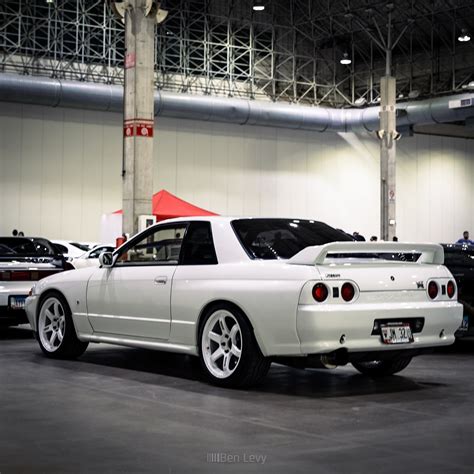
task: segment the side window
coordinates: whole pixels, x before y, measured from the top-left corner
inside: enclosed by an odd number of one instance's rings
[[[55,243],[52,243],[53,246],[56,251],[57,252],[64,255],[64,254],[68,254],[68,251],[67,247],[63,246],[63,245]]]
[[[163,264],[174,265],[178,264],[184,234],[186,230],[186,224],[180,224],[180,225],[157,228],[154,232],[148,233],[141,239],[135,242],[130,246],[125,248],[116,261],[116,266],[131,265],[158,265]]]
[[[445,265],[449,266],[458,267],[468,267],[473,266],[474,262],[473,256],[468,254],[469,253],[465,251],[461,251],[453,252],[445,251]]]
[[[88,258],[91,259],[95,259],[99,258],[100,254],[106,252],[113,252],[115,249],[112,247],[98,247],[100,248],[96,249],[90,253]]]
[[[211,226],[209,222],[200,221],[190,222],[190,224],[184,240],[181,260],[181,264],[186,265],[209,265],[218,263],[212,236]]]

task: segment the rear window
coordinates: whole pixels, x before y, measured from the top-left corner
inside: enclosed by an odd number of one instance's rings
[[[320,245],[338,241],[354,241],[350,236],[321,222],[308,220],[274,219],[238,219],[231,223],[242,245],[251,258],[270,260],[279,259],[289,259],[306,247]]]
[[[35,238],[7,237],[0,237],[0,256],[7,256],[9,257],[13,255],[18,256],[48,256],[55,255],[50,243],[47,240]]]

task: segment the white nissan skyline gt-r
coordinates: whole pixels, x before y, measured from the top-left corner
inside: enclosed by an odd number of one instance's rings
[[[457,289],[452,275],[443,264],[443,247],[433,244],[362,243],[352,241],[349,236],[320,222],[300,219],[197,217],[164,221],[141,232],[112,253],[100,254],[101,266],[71,271],[46,278],[37,283],[26,303],[28,317],[44,354],[56,358],[73,358],[82,354],[90,342],[107,343],[176,352],[198,356],[209,380],[217,385],[239,387],[254,384],[265,375],[272,361],[299,367],[333,367],[351,362],[360,372],[375,376],[393,374],[404,369],[413,357],[435,347],[452,344],[462,318],[462,306],[457,303]]]

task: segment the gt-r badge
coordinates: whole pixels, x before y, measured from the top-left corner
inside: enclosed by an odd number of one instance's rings
[[[418,289],[422,289],[424,288],[424,284],[423,281],[418,281],[416,282],[417,288]]]
[[[324,276],[327,278],[340,278],[341,275],[339,274],[333,273],[329,273]]]

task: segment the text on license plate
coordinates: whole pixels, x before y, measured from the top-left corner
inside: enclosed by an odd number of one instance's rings
[[[382,339],[385,344],[397,344],[408,343],[413,342],[413,338],[411,330],[409,324],[399,324],[395,325],[381,325]]]
[[[21,310],[25,308],[25,304],[26,296],[14,296],[10,297],[9,305],[12,310]]]
[[[463,331],[468,331],[469,327],[469,316],[464,314],[462,323],[458,330]]]

